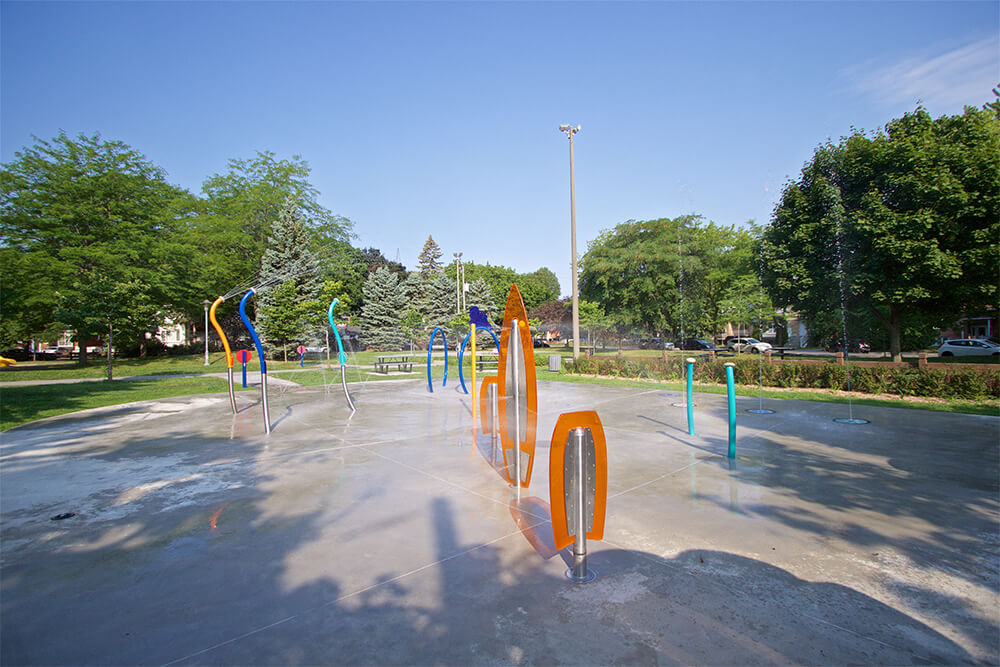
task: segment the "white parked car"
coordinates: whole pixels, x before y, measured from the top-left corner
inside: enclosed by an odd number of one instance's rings
[[[972,339],[951,339],[944,342],[938,349],[938,354],[941,357],[960,356],[1000,356],[1000,346],[988,341]]]
[[[734,352],[745,353],[763,353],[773,348],[769,343],[760,341],[754,338],[745,338],[737,337],[730,340],[727,345],[727,349]]]

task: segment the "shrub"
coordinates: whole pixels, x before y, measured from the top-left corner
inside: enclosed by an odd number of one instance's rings
[[[978,399],[990,397],[1000,398],[1000,373],[979,368],[959,369],[917,368],[886,365],[867,367],[838,365],[834,363],[801,363],[761,364],[755,357],[735,360],[734,381],[744,385],[757,385],[761,380],[764,386],[795,388],[851,389],[860,392],[881,394],[894,393],[903,396]],[[638,359],[623,357],[582,357],[575,363],[569,361],[565,363],[566,372],[629,378],[648,378],[671,381],[683,381],[686,377],[686,364],[681,356],[665,359]],[[725,384],[725,361],[699,359],[694,368],[694,377],[701,382],[711,384]]]

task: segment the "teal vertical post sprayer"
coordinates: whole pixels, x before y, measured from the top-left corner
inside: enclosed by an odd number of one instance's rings
[[[734,368],[735,364],[732,362],[726,362],[725,366],[727,386],[728,404],[729,419],[728,440],[728,459],[734,459],[735,457],[736,412],[735,401],[734,374]]]
[[[694,436],[695,434],[693,418],[693,369],[695,360],[692,356],[685,359],[687,366],[686,399],[688,430],[689,435]]]

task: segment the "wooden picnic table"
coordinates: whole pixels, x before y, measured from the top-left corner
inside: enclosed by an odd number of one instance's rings
[[[412,372],[412,363],[410,355],[388,355],[386,356],[378,356],[374,364],[376,371],[383,373],[388,373],[390,367],[395,366],[398,371],[405,372]]]

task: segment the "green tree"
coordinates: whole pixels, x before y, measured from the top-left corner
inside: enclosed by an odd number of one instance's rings
[[[466,298],[466,303],[468,307],[474,306],[487,315],[491,322],[494,322],[497,315],[495,299],[489,284],[481,278],[477,278],[470,283],[470,288]]]
[[[202,187],[203,198],[196,226],[191,230],[193,243],[199,248],[196,270],[192,273],[205,287],[206,294],[222,294],[256,275],[268,243],[273,223],[278,220],[286,201],[290,199],[297,202],[300,218],[310,231],[312,244],[317,254],[323,256],[342,246],[351,237],[353,222],[332,213],[318,202],[319,192],[309,181],[311,170],[307,162],[296,154],[289,160],[277,158],[273,152],[258,152],[253,158],[229,160],[227,173],[213,175],[204,181]]]
[[[547,301],[558,299],[560,295],[560,288],[558,280],[554,273],[546,267],[542,267],[534,272],[517,275],[515,279],[521,293],[526,309],[533,308]]]
[[[601,234],[590,246],[583,259],[580,287],[582,297],[597,303],[606,315],[605,325],[615,322],[628,329],[641,329],[653,335],[715,335],[726,323],[726,300],[736,298],[748,281],[755,281],[753,250],[757,227],[739,228],[706,222],[699,216],[690,215],[677,218],[648,221],[629,221]]]
[[[593,345],[594,335],[595,332],[601,335],[606,335],[611,328],[611,324],[599,303],[578,299],[578,315],[580,327],[587,332],[589,344]],[[572,318],[571,307],[570,308],[570,327]]]
[[[423,317],[428,334],[435,327],[445,325],[455,317],[454,300],[454,284],[441,274],[437,274],[425,281],[421,290],[417,305]]]
[[[260,288],[258,320],[263,337],[273,344],[280,344],[286,362],[288,341],[303,341],[314,331],[308,331],[310,323],[315,323],[316,319],[309,314],[323,309],[318,299],[322,284],[317,272],[318,266],[310,247],[310,236],[300,213],[297,202],[289,198],[271,228],[271,234],[261,262],[260,278],[265,287]]]
[[[798,180],[787,185],[761,243],[764,282],[773,299],[811,318],[821,319],[823,313],[865,310],[886,330],[893,359],[901,359],[903,333],[911,322],[933,320],[941,327],[957,320],[961,315],[997,303],[1000,266],[1000,120],[992,110],[966,107],[964,114],[933,119],[920,107],[870,136],[858,131],[836,144],[828,143],[817,149]]]
[[[406,344],[406,337],[402,327],[403,317],[406,312],[406,303],[399,287],[399,276],[386,266],[369,275],[364,287],[364,304],[361,311],[362,338],[366,346],[374,350],[399,350]]]
[[[78,330],[99,336],[104,340],[107,359],[107,380],[113,380],[112,358],[115,336],[133,338],[143,336],[160,322],[159,305],[151,296],[149,287],[137,279],[122,280],[103,275],[94,275],[84,284],[77,284],[71,298],[61,296],[56,313],[57,318]],[[84,340],[80,340],[80,357],[86,357]]]
[[[0,258],[3,262],[2,316],[8,336],[37,331],[58,320],[56,309],[63,313],[62,321],[78,326],[77,340],[104,333],[86,328],[95,326],[84,290],[99,278],[122,284],[141,285],[141,290],[123,290],[121,298],[137,298],[136,302],[121,302],[121,308],[141,310],[146,298],[157,304],[161,318],[177,307],[179,286],[183,283],[193,252],[182,240],[180,233],[193,207],[193,198],[186,192],[167,183],[165,172],[122,141],[103,141],[99,134],[71,138],[62,133],[50,141],[35,138],[35,144],[16,153],[14,160],[0,169]],[[128,332],[143,341],[145,332]]]
[[[438,244],[433,240],[432,236],[429,235],[418,257],[418,267],[419,271],[425,279],[430,279],[433,275],[441,273],[443,269],[441,258],[443,254]]]
[[[470,261],[463,263],[466,282],[472,283],[481,279],[487,284],[494,299],[494,312],[502,315],[511,285],[516,282],[518,275],[513,269],[501,265],[479,264]],[[456,263],[453,262],[446,266],[444,271],[454,289],[456,277]]]

